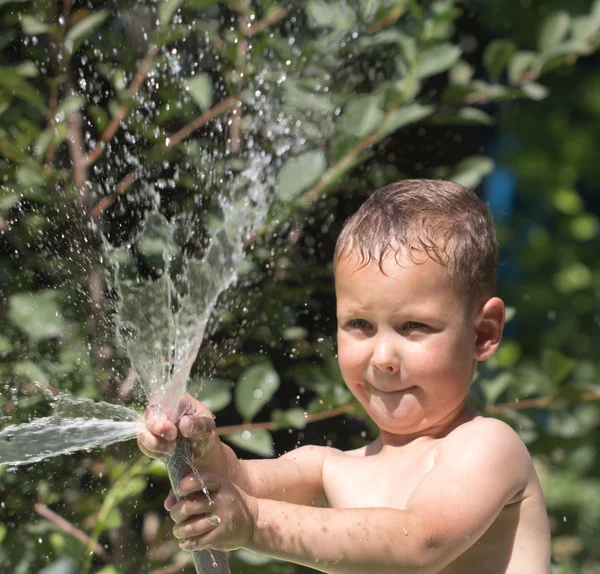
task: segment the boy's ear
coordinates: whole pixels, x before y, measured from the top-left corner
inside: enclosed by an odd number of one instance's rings
[[[503,301],[497,297],[492,297],[484,303],[477,316],[475,327],[476,331],[475,358],[479,361],[485,360],[492,356],[500,344],[505,320],[505,307]]]

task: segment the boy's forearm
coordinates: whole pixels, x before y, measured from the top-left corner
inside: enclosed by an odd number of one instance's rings
[[[252,551],[310,567],[331,574],[364,574],[376,572],[380,574],[417,573],[422,574],[435,571],[432,564],[428,564],[428,550],[424,541],[422,526],[405,512],[389,508],[345,509],[316,508],[261,499],[256,500],[256,519],[253,533],[247,548]]]

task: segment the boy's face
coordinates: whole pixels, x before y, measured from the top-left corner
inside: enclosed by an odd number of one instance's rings
[[[335,276],[337,303],[339,364],[346,384],[382,432],[400,435],[431,433],[448,425],[464,408],[476,362],[476,335],[474,321],[466,311],[466,306],[447,280],[445,267],[428,258],[422,263],[415,263],[407,257],[400,259],[401,266],[390,256],[384,261],[383,274],[375,263],[361,268],[357,257],[353,253],[337,262]]]

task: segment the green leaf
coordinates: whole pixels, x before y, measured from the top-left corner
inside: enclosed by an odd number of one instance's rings
[[[212,378],[210,379],[203,379],[199,382],[200,386],[200,390],[194,393],[212,412],[217,412],[227,407],[231,403],[232,395],[231,393],[232,383],[224,379]],[[197,385],[192,381],[189,386],[193,388]]]
[[[449,76],[450,83],[454,85],[461,86],[467,86],[472,79],[474,72],[474,68],[467,63],[463,61],[459,61],[450,71]]]
[[[137,497],[140,494],[146,489],[147,485],[147,481],[145,477],[141,476],[135,476],[128,481],[117,493],[117,495],[115,498],[117,504],[129,498]]]
[[[296,326],[291,326],[284,329],[282,333],[284,340],[292,341],[305,338],[308,334],[308,331],[304,327]]]
[[[7,528],[5,524],[1,522],[0,523],[0,543],[1,545],[6,536],[7,532]]]
[[[181,0],[162,0],[158,8],[158,18],[161,26],[165,26],[169,24],[174,14],[181,4]]]
[[[305,9],[307,16],[308,14],[310,24],[314,27],[321,27],[334,29],[341,32],[346,31],[350,31],[355,23],[355,15],[352,9],[344,3],[336,2],[326,2],[323,0],[309,0]]]
[[[521,346],[518,342],[511,339],[503,341],[494,356],[496,364],[504,369],[515,364],[522,357],[522,350]]]
[[[481,381],[480,386],[486,401],[487,406],[495,404],[497,400],[503,392],[507,390],[511,383],[513,378],[511,374],[507,372],[501,372],[499,375],[492,379]]]
[[[560,385],[569,375],[575,366],[576,362],[572,359],[566,356],[559,351],[554,349],[546,349],[542,352],[541,365],[543,370],[549,377],[553,386]]]
[[[459,109],[456,117],[462,121],[462,122],[469,123],[485,125],[494,125],[494,118],[482,110],[478,108],[466,106]]]
[[[597,33],[600,27],[600,12],[599,14],[599,18],[596,19],[587,15],[577,16],[571,18],[571,23],[572,37],[574,41],[582,42],[586,43],[590,42]]]
[[[527,82],[521,86],[521,89],[524,94],[532,100],[537,101],[544,99],[548,96],[549,90],[544,86],[538,83],[534,82]]]
[[[263,566],[274,561],[270,557],[248,551],[244,549],[239,549],[234,552],[234,556],[241,561],[247,564],[255,566]]]
[[[185,85],[193,100],[198,106],[200,110],[205,111],[211,108],[213,97],[213,85],[211,77],[205,73],[201,73],[190,78],[185,81]]]
[[[45,180],[42,174],[26,166],[22,166],[18,167],[16,173],[16,178],[19,183],[25,187],[32,187],[41,186],[45,184]]]
[[[477,187],[481,182],[484,177],[493,171],[494,167],[494,163],[492,159],[484,156],[474,156],[464,159],[456,165],[452,174],[447,178],[452,181],[470,189]]]
[[[493,40],[486,48],[483,57],[483,63],[485,68],[494,82],[497,82],[501,74],[506,67],[510,59],[516,51],[516,45],[510,40],[506,40]]]
[[[508,76],[511,84],[516,84],[522,81],[522,77],[531,70],[537,59],[537,55],[535,52],[527,51],[518,51],[511,58],[508,65]]]
[[[100,10],[75,24],[72,28],[70,28],[65,37],[65,48],[69,54],[73,54],[78,48],[81,43],[90,36],[92,32],[104,22],[108,16],[108,10]]]
[[[60,337],[66,332],[67,323],[61,314],[57,301],[57,293],[52,290],[46,290],[33,293],[23,293],[14,295],[9,298],[9,310],[8,315],[11,321],[31,338],[36,341]]]
[[[109,511],[106,516],[105,520],[98,524],[97,526],[100,532],[111,529],[115,528],[119,528],[123,523],[122,516],[120,510],[116,507],[112,507]]]
[[[561,269],[554,277],[554,283],[557,289],[562,293],[569,294],[589,287],[592,285],[593,275],[589,268],[581,262],[573,262],[567,266]]]
[[[23,32],[28,35],[40,35],[48,33],[51,29],[49,25],[45,23],[40,21],[36,18],[28,15],[24,15],[21,20],[21,24],[23,29]]]
[[[248,430],[237,433],[233,433],[225,435],[224,438],[235,446],[263,457],[270,457],[274,455],[274,450],[273,441],[270,433],[263,430],[256,430],[250,431]]]
[[[578,216],[572,219],[569,224],[570,230],[573,237],[579,241],[585,242],[598,237],[600,230],[600,222],[597,216],[587,213]]]
[[[287,428],[304,429],[308,423],[305,414],[305,410],[300,408],[293,408],[285,411],[279,409],[275,409],[272,414],[271,420],[277,424],[278,429]]]
[[[67,98],[62,101],[58,107],[57,111],[57,115],[66,118],[73,113],[80,111],[86,103],[86,99],[84,96],[76,95]]]
[[[546,52],[552,49],[563,41],[569,29],[570,21],[570,15],[565,11],[557,11],[548,15],[544,20],[541,27],[538,38],[538,47],[541,52]]]
[[[44,385],[48,384],[49,380],[48,376],[41,368],[31,361],[23,361],[21,362],[17,362],[13,367],[13,373],[24,377],[33,382],[41,383]]]
[[[318,93],[305,89],[292,79],[288,78],[285,82],[284,87],[284,101],[291,106],[304,110],[311,110],[322,112],[333,112],[336,107],[334,101],[330,95],[322,93]]]
[[[442,43],[428,49],[421,55],[416,72],[416,78],[423,79],[441,73],[449,69],[459,61],[461,54],[461,50],[453,44],[449,43]]]
[[[516,309],[513,307],[507,306],[505,309],[505,323],[507,323],[513,320],[516,315]]]
[[[238,413],[242,416],[245,421],[250,421],[261,409],[265,405],[269,402],[279,387],[280,380],[278,374],[270,363],[262,363],[248,368],[241,376],[235,388],[234,401]]]
[[[325,154],[322,150],[312,150],[296,157],[293,157],[287,160],[278,173],[277,178],[277,195],[283,201],[290,201],[319,181],[321,175],[325,172],[327,165]]]
[[[0,355],[5,355],[11,352],[13,348],[13,347],[12,343],[8,337],[0,335]]]
[[[429,116],[434,112],[435,106],[413,103],[401,107],[393,113],[385,123],[385,125],[382,131],[383,135],[388,135],[393,133],[397,130],[411,124],[416,123]]]
[[[382,119],[384,114],[379,105],[379,98],[375,95],[368,95],[364,96],[359,96],[350,100],[344,111],[342,118],[341,126],[344,131],[359,138],[363,138],[374,130],[378,126]]]

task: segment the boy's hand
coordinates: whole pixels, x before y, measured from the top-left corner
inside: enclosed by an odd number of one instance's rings
[[[197,459],[206,459],[206,455],[215,450],[220,451],[221,443],[217,434],[213,414],[205,405],[190,395],[185,393],[180,404],[176,423],[172,422],[164,413],[160,413],[156,405],[149,405],[146,409],[144,415],[145,427],[138,432],[137,439],[140,450],[145,454],[153,458],[164,458],[173,454],[176,444],[178,433],[191,440],[194,454]]]
[[[179,494],[181,498],[178,503],[172,490],[165,502],[165,506],[176,524],[173,529],[174,536],[179,539],[180,548],[187,551],[194,551],[209,548],[226,551],[244,547],[251,538],[257,513],[256,499],[246,494],[225,477],[209,473],[187,475],[179,484]],[[203,491],[203,485],[209,490],[212,505]]]

